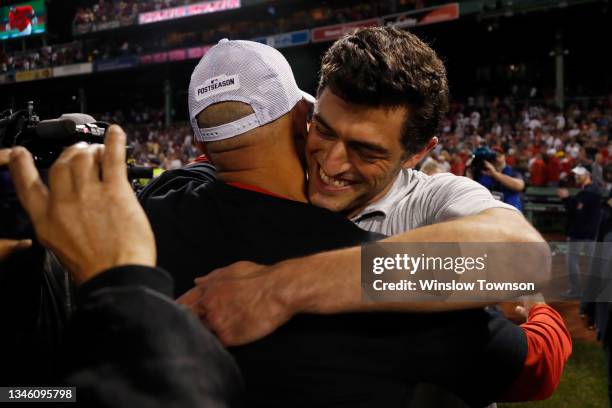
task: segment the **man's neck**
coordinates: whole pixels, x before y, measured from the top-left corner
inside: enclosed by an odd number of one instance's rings
[[[379,193],[364,204],[357,208],[352,209],[348,211],[346,211],[344,215],[349,219],[352,219],[358,215],[369,206],[385,197],[393,187],[397,181],[398,177],[400,177],[402,170],[400,170],[390,183],[381,191]]]
[[[305,171],[299,158],[292,134],[288,132],[284,135],[275,134],[259,135],[252,144],[218,153],[211,157],[218,168],[217,176],[219,180],[228,183],[237,183],[250,185],[277,195],[296,201],[307,202],[307,198],[305,190]]]
[[[306,194],[304,188],[305,182],[305,178],[303,169],[287,168],[287,166],[280,166],[276,165],[273,167],[260,167],[229,172],[227,171],[221,171],[217,173],[218,179],[226,183],[236,183],[254,186],[294,201],[307,202]]]

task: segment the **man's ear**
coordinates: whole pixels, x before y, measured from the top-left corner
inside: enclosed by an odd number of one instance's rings
[[[293,133],[298,143],[304,143],[306,137],[308,132],[307,122],[310,106],[306,100],[302,99],[295,105],[291,112],[292,117]]]
[[[294,138],[296,151],[303,167],[305,165],[305,145],[308,132],[308,126],[307,122],[310,106],[310,104],[302,98],[294,107],[291,112],[292,124]]]
[[[214,164],[210,155],[207,149],[206,144],[200,141],[195,141],[195,145],[199,148],[206,157],[210,163],[214,165]]]
[[[438,138],[434,136],[429,141],[426,147],[420,151],[414,154],[407,156],[402,165],[402,167],[406,169],[410,168],[414,168],[424,157],[428,155],[430,151],[434,149],[438,143]]]

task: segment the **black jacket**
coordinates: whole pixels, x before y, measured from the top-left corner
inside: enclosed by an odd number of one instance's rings
[[[482,406],[494,400],[516,377],[524,362],[527,346],[523,330],[501,317],[480,309],[450,313],[415,314],[403,313],[361,313],[326,315],[297,315],[269,336],[247,345],[231,349],[244,376],[249,408],[348,407],[352,408],[395,407],[431,407],[432,399],[428,397],[426,403],[410,403],[418,393],[416,386],[421,383],[435,384],[457,395],[472,406]],[[214,181],[211,166],[201,164],[165,173],[146,188],[140,198],[152,224],[158,247],[158,263],[175,278],[178,296],[193,286],[193,279],[214,269],[241,260],[267,264],[326,250],[355,245],[372,240],[372,235],[356,226],[341,215],[321,208],[267,194]]]
[[[601,203],[602,197],[598,187],[593,183],[580,190],[575,196],[562,199],[567,211],[567,236],[575,239],[594,240],[596,239],[601,217]]]
[[[128,266],[109,270],[85,283],[77,293],[77,311],[70,322],[64,347],[61,377],[65,385],[77,386],[77,400],[93,407],[198,407],[225,408],[238,406],[242,392],[242,380],[234,360],[218,341],[193,314],[172,300],[172,279],[164,270],[135,266]]]
[[[173,280],[164,270],[137,266],[127,266],[108,270],[82,285],[72,298],[59,289],[63,274],[56,275],[34,268],[42,259],[31,254],[33,270],[23,269],[19,275],[7,267],[16,261],[24,267],[27,251],[0,265],[1,283],[14,283],[13,287],[2,286],[2,320],[8,324],[2,333],[0,378],[3,386],[75,386],[78,406],[95,407],[206,407],[223,408],[238,407],[243,393],[243,381],[233,358],[193,314],[172,300]]]

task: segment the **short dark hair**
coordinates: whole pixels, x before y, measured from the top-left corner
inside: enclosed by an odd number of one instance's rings
[[[403,123],[401,133],[401,142],[408,153],[416,153],[425,147],[430,138],[436,134],[443,118],[448,109],[448,83],[444,64],[433,50],[416,36],[406,31],[388,27],[375,27],[361,29],[338,40],[329,48],[323,57],[317,94],[321,94],[327,86],[332,92],[349,103],[374,107],[406,107],[410,110]]]

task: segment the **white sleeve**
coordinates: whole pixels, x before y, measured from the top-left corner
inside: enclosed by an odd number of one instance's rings
[[[456,176],[450,173],[440,173],[430,177],[424,189],[422,196],[425,212],[426,224],[434,224],[456,218],[479,214],[484,211],[491,208],[503,208],[518,211],[516,208],[494,198],[488,189],[476,182],[466,177]]]

